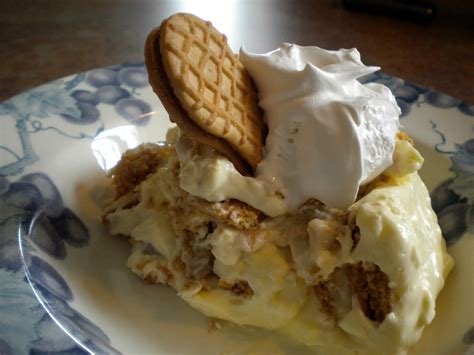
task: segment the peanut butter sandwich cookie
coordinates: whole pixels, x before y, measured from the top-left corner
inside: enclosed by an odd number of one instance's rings
[[[191,14],[179,13],[168,18],[148,35],[145,48],[145,57],[150,83],[169,114],[171,121],[177,124],[184,133],[200,143],[209,145],[227,157],[241,173],[248,175],[254,170],[262,158],[264,123],[261,111],[257,105],[257,92],[250,76],[228,45],[226,37],[215,29],[210,22],[206,22]]]

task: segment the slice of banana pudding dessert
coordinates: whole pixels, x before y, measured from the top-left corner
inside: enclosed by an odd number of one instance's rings
[[[150,33],[145,48],[146,62],[151,84],[176,126],[167,132],[165,144],[146,143],[126,152],[109,174],[116,195],[103,213],[109,233],[128,237],[133,249],[126,265],[147,283],[169,285],[191,306],[209,317],[272,330],[323,354],[404,354],[419,340],[424,328],[435,316],[436,299],[453,265],[453,260],[448,254],[425,186],[417,173],[424,162],[410,137],[399,129],[400,110],[388,87],[375,83],[363,84],[356,79],[380,69],[363,65],[356,49],[327,50],[285,43],[270,53],[254,54],[241,48],[240,55],[233,54],[224,37],[209,23],[189,14],[175,14]]]

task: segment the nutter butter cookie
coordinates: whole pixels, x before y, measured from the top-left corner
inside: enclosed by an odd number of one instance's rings
[[[251,78],[239,60],[237,55],[233,53],[227,43],[226,37],[217,31],[210,22],[206,22],[193,15],[181,13],[172,16],[164,21],[159,28],[154,29],[148,36],[145,49],[145,56],[150,82],[169,114],[171,120],[179,126],[185,133],[197,141],[211,146],[229,158],[240,172],[247,174],[254,170],[262,157],[264,123],[261,112],[257,105],[257,93]]]

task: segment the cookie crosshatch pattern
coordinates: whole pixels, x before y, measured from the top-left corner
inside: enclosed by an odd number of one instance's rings
[[[204,130],[219,137],[223,136],[254,168],[261,159],[263,117],[257,105],[257,97],[256,90],[247,72],[227,43],[225,36],[221,34],[209,23],[190,15],[178,14],[165,21],[160,30],[160,43],[162,58],[168,78],[175,92],[190,117]]]
[[[91,228],[83,222],[63,193],[49,171],[38,168],[47,166],[57,153],[54,138],[46,143],[43,139],[45,132],[50,132],[49,136],[74,141],[86,150],[97,135],[117,125],[130,124],[140,127],[148,125],[155,102],[144,91],[151,92],[143,63],[137,63],[97,69],[45,84],[8,100],[0,104],[0,130],[2,134],[0,145],[0,308],[0,354],[25,353],[58,353],[117,352],[106,329],[102,328],[73,305],[75,298],[73,283],[64,277],[60,268],[51,265],[62,265],[74,249],[87,255],[93,236],[90,232]],[[447,95],[377,72],[364,80],[386,84],[396,96],[402,111],[402,125],[419,119],[421,110],[430,114],[423,127],[434,143],[429,148],[450,162],[449,171],[439,171],[440,178],[431,193],[432,203],[447,243],[454,247],[465,238],[471,238],[474,231],[474,141],[471,136],[474,126],[474,106]],[[469,327],[458,337],[460,343],[473,344],[473,328]],[[450,129],[453,119],[464,125],[467,136],[461,137]]]

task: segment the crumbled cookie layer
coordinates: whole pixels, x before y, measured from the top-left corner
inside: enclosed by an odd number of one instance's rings
[[[143,144],[133,149],[128,150],[123,154],[119,163],[110,171],[109,175],[112,176],[112,182],[116,192],[116,197],[118,198],[134,190],[140,183],[146,179],[149,174],[155,172],[161,161],[165,159],[173,148],[161,146],[162,145],[147,143],[149,144]]]
[[[369,320],[378,322],[382,322],[387,314],[391,312],[391,292],[388,285],[389,281],[388,277],[378,266],[371,263],[365,263],[359,262],[355,264],[346,264],[341,267],[336,268],[332,274],[326,279],[322,281],[314,287],[314,291],[321,303],[323,312],[332,318],[340,319],[352,308],[351,303],[352,295],[355,295],[363,312]]]

